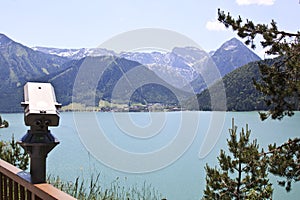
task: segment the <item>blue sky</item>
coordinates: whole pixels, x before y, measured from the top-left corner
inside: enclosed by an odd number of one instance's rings
[[[216,22],[217,10],[219,8],[229,12],[234,16],[242,15],[242,17],[251,19],[256,22],[268,23],[273,19],[277,22],[280,29],[296,32],[300,28],[300,5],[298,0],[213,0],[209,1],[197,0],[187,0],[183,1],[169,0],[153,0],[149,1],[141,0],[109,0],[105,1],[101,0],[27,0],[0,0],[0,16],[1,20],[0,31],[16,41],[30,47],[35,46],[42,46],[64,48],[96,47],[114,36],[124,32],[142,28],[160,28],[175,31],[188,37],[196,42],[204,49],[208,51],[217,49],[223,42],[237,36],[230,30],[226,30]]]

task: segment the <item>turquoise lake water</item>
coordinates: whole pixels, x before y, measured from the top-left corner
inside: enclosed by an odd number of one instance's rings
[[[204,167],[207,162],[211,166],[216,165],[220,149],[227,149],[226,140],[233,117],[239,132],[247,123],[251,132],[251,138],[256,139],[262,148],[267,149],[267,145],[275,142],[280,145],[289,138],[300,137],[300,112],[291,118],[285,118],[281,121],[268,120],[261,123],[257,112],[188,112],[153,113],[71,113],[61,113],[60,126],[51,128],[51,132],[57,137],[60,143],[47,157],[47,173],[60,176],[64,180],[74,181],[76,177],[81,176],[88,178],[93,174],[101,173],[101,180],[106,186],[118,178],[124,185],[143,185],[144,181],[154,187],[165,197],[171,200],[200,199],[205,185],[205,174]],[[0,129],[0,138],[4,140],[10,140],[13,133],[16,139],[21,138],[29,128],[24,125],[22,112],[15,114],[1,114],[2,118],[10,123],[9,129]],[[273,181],[274,187],[273,199],[299,199],[300,193],[300,183],[294,184],[290,193],[286,193],[284,188],[278,187],[277,183]]]

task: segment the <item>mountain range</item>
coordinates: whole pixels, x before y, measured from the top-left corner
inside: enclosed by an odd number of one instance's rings
[[[207,64],[207,60],[211,60],[216,66],[220,73],[221,77],[222,77],[233,70],[250,62],[260,60],[259,56],[246,47],[242,42],[235,38],[233,38],[226,42],[218,49],[210,55],[203,50],[193,47],[176,47],[170,52],[122,52],[118,54],[113,51],[101,48],[96,48],[66,49],[35,47],[32,49],[48,54],[61,56],[70,59],[81,59],[88,56],[96,56],[111,55],[138,62],[156,73],[161,78],[175,87],[182,89],[186,88],[187,85],[191,85],[197,94],[206,88],[205,81],[200,76],[203,70],[203,65]]]
[[[79,90],[80,94],[77,100],[86,105],[98,105],[99,101],[103,99],[111,102],[114,88],[122,78],[127,78],[127,89],[132,87],[131,83],[134,79],[147,83],[143,86],[136,88],[131,97],[126,97],[126,88],[118,95],[113,96],[121,102],[129,98],[131,102],[151,103],[176,104],[180,101],[204,90],[208,86],[203,78],[203,71],[207,71],[207,66],[208,60],[212,60],[215,64],[222,77],[247,63],[260,60],[258,56],[250,50],[241,42],[234,38],[226,42],[210,56],[209,54],[202,50],[194,47],[176,47],[170,52],[124,52],[117,54],[111,50],[94,48],[94,49],[83,48],[81,49],[62,49],[42,47],[36,47],[30,48],[23,45],[12,40],[3,34],[0,34],[0,75],[1,79],[0,92],[1,105],[0,106],[0,112],[16,112],[21,111],[19,104],[22,100],[23,85],[28,81],[36,81],[51,82],[55,87],[57,99],[64,105],[71,103],[74,98],[74,85],[79,72],[84,64],[89,63],[90,68],[94,70],[105,70],[92,80],[98,81],[96,87],[83,90]],[[128,79],[130,72],[134,69],[136,70],[135,75]],[[94,83],[86,81],[87,86]],[[93,102],[89,101],[93,98]]]

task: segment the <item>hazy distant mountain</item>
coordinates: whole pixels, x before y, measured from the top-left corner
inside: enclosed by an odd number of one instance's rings
[[[129,100],[133,102],[150,103],[178,104],[179,98],[187,98],[190,94],[178,90],[161,79],[151,70],[137,62],[113,56],[103,56],[99,57],[87,57],[80,60],[75,60],[67,63],[70,67],[61,72],[43,78],[38,81],[51,82],[56,89],[59,101],[65,105],[71,103],[73,97],[77,103],[81,103],[90,106],[97,106],[100,100],[115,101],[124,103],[128,103]],[[119,85],[121,89],[116,89],[116,85],[121,78],[123,78],[123,83]],[[139,83],[146,82],[150,82],[140,87],[134,88]],[[83,79],[79,73],[86,73]],[[74,86],[75,81],[79,81],[79,85]],[[177,97],[172,92],[176,91]],[[95,82],[98,83],[94,89]],[[87,69],[81,72],[80,69]],[[133,89],[134,93],[129,93]],[[73,94],[74,90],[77,94]],[[134,73],[129,73],[130,71]]]
[[[197,78],[197,74],[196,70],[192,66],[196,59],[202,58],[202,56],[207,57],[205,51],[192,47],[178,48],[174,48],[173,51],[169,52],[123,52],[119,54],[109,50],[100,48],[95,48],[87,49],[89,48],[73,49],[63,49],[43,47],[33,47],[34,50],[39,51],[50,54],[65,57],[71,59],[80,59],[89,56],[97,57],[98,56],[108,55],[112,55],[128,59],[134,61],[139,62],[153,71],[161,78],[175,87],[181,88],[196,78]]]
[[[200,92],[208,86],[200,75],[205,68],[204,65],[206,65],[209,60],[214,62],[216,67],[218,68],[221,76],[222,77],[233,70],[250,62],[260,60],[260,58],[246,46],[236,38],[233,38],[225,43],[215,51],[207,53],[203,50],[193,47],[176,47],[170,52],[123,52],[117,55],[115,52],[104,49],[98,49],[94,48],[90,49],[85,48],[79,49],[63,49],[39,47],[34,47],[34,49],[46,53],[67,57],[73,59],[80,59],[89,56],[94,56],[113,55],[125,58],[129,60],[137,61],[156,73],[161,78],[173,86],[185,90],[191,86],[196,93]]]
[[[239,40],[235,38],[233,38],[226,42],[219,47],[216,51],[212,51],[208,54],[211,56],[211,60],[214,62],[213,67],[217,67],[220,74],[220,78],[246,64],[252,62],[261,60],[258,56]],[[216,74],[212,74],[213,70],[211,72],[207,72],[205,77],[201,76],[191,82],[190,84],[196,93],[200,93],[207,88],[209,83],[205,82],[205,79],[211,80],[209,79],[218,80],[211,77],[216,77]],[[206,70],[210,70],[207,67]]]
[[[217,88],[217,84],[220,84],[220,81],[223,82],[226,94],[227,108],[228,111],[243,111],[264,110],[268,109],[264,101],[264,96],[260,91],[256,90],[253,84],[253,79],[260,81],[260,77],[259,64],[261,63],[269,65],[273,64],[275,59],[268,59],[270,60],[265,60],[253,62],[247,64],[231,72],[224,76],[221,80],[211,86],[210,88],[203,91],[202,93],[198,94],[198,105],[186,103],[188,104],[190,109],[211,110],[211,97],[216,97],[220,91],[215,90],[214,88]]]
[[[36,51],[39,51],[47,54],[56,55],[62,57],[68,58],[74,60],[79,60],[85,57],[90,56],[94,56],[94,57],[106,55],[114,55],[116,54],[112,51],[106,49],[100,48],[89,48],[71,49],[62,49],[58,48],[42,47],[33,47],[32,49]]]
[[[142,53],[138,52],[128,52],[120,54],[120,56],[130,60],[136,61],[144,65],[154,72],[160,77],[167,82],[175,87],[183,89],[185,85],[188,84],[199,76],[199,72],[201,69],[199,66],[209,57],[206,52],[197,48],[193,47],[176,47],[170,52],[161,53],[163,52]]]
[[[203,71],[208,61],[213,61],[218,69],[222,77],[233,70],[250,62],[261,60],[257,55],[241,42],[238,39],[234,38],[224,43],[217,51],[212,51],[208,53],[195,47],[176,47],[170,52],[123,52],[117,55],[115,52],[104,49],[88,49],[84,48],[80,49],[60,49],[54,48],[34,47],[35,50],[51,54],[62,56],[73,59],[80,59],[89,56],[94,56],[113,55],[125,58],[129,60],[137,61],[156,73],[157,75],[170,84],[175,87],[186,90],[186,88],[192,87],[196,93],[201,91],[207,87],[207,85],[204,80],[200,75]]]
[[[261,60],[259,56],[257,55],[246,46],[242,42],[235,38],[232,38],[232,39],[226,42],[218,49],[213,53],[212,58],[219,70],[222,77],[227,74],[239,67],[240,67],[251,62]]]

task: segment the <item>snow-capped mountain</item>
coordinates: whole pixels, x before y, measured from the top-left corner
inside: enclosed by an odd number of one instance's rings
[[[232,39],[226,42],[218,49],[213,53],[212,58],[219,70],[222,77],[227,74],[236,69],[237,68],[249,63],[250,62],[261,60],[259,56],[257,55],[246,46],[239,40],[235,38],[232,38]]]
[[[118,54],[113,51],[105,49],[99,48],[95,48],[67,49],[63,49],[43,47],[32,47],[36,51],[41,51],[41,52],[77,60],[89,56],[94,56],[113,55],[130,60],[138,62],[147,67],[153,71],[161,78],[173,86],[179,88],[181,88],[188,84],[198,77],[199,71],[194,64],[196,62],[198,67],[200,62],[208,57],[206,52],[197,48],[193,47],[176,47],[170,52],[122,52]]]
[[[108,49],[98,48],[89,48],[71,49],[62,49],[58,48],[42,47],[33,47],[32,49],[36,51],[39,51],[45,53],[59,56],[68,58],[74,60],[78,60],[85,57],[90,56],[96,56],[111,55],[115,55],[114,51],[106,50]]]
[[[34,50],[46,53],[77,60],[89,56],[95,56],[112,55],[134,61],[138,62],[155,72],[158,76],[176,88],[186,88],[186,86],[191,84],[193,88],[197,93],[207,87],[200,75],[205,70],[206,75],[208,74],[207,70],[208,66],[207,63],[214,63],[218,69],[222,77],[235,69],[244,65],[250,62],[261,60],[257,55],[236,38],[234,38],[224,43],[217,51],[212,51],[208,53],[195,47],[176,47],[170,52],[161,52],[157,51],[149,52],[122,52],[118,54],[111,50],[100,48],[63,49],[42,47],[33,47]]]
[[[170,52],[153,52],[149,53],[131,52],[125,52],[120,54],[119,56],[127,59],[136,61],[142,64],[150,69],[156,73],[160,77],[175,87],[179,88],[183,88],[187,84],[188,84],[198,77],[200,68],[198,68],[200,63],[208,58],[208,56],[205,51],[203,51],[194,47],[176,47]]]

